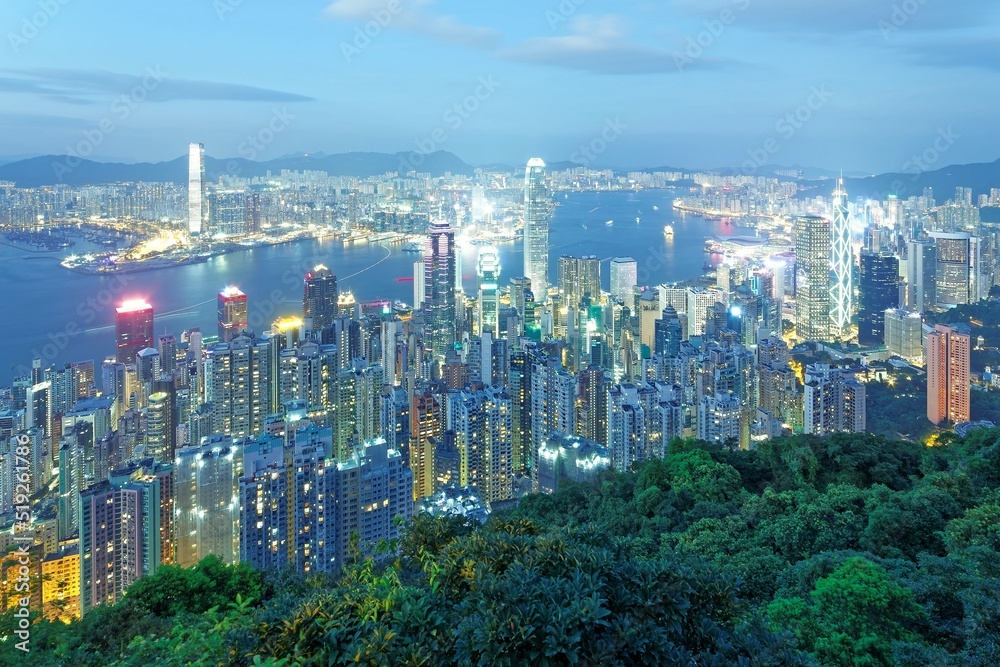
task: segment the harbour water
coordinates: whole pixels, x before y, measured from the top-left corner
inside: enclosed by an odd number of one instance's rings
[[[348,245],[332,239],[250,249],[212,258],[206,262],[146,272],[108,276],[89,276],[72,273],[59,266],[58,260],[76,249],[57,253],[31,253],[0,245],[0,287],[5,325],[0,338],[0,386],[30,367],[32,356],[41,356],[45,365],[92,359],[97,363],[114,352],[114,307],[126,298],[144,297],[154,305],[157,336],[199,326],[207,335],[216,333],[216,293],[229,284],[237,285],[248,295],[251,327],[263,331],[277,316],[300,313],[303,273],[320,262],[337,273],[341,290],[352,290],[359,302],[380,298],[413,303],[413,262],[421,256],[403,251],[402,246]],[[703,273],[705,240],[707,236],[749,233],[728,223],[679,214],[672,209],[675,190],[651,190],[639,192],[597,192],[558,194],[550,232],[550,282],[555,282],[559,255],[595,255],[601,258],[604,287],[609,285],[607,262],[618,255],[636,258],[640,284],[651,284],[692,279]],[[524,273],[521,243],[500,245],[503,284]],[[463,272],[466,293],[474,294],[477,247],[463,247]],[[662,230],[667,223],[674,227],[673,238],[666,238]]]

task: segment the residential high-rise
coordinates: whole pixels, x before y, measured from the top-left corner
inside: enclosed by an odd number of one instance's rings
[[[218,333],[220,342],[230,342],[241,333],[247,331],[248,325],[248,305],[247,296],[235,286],[228,286],[218,294]]]
[[[411,401],[410,416],[410,429],[409,466],[413,473],[413,500],[433,495],[435,490],[434,447],[432,441],[440,437],[444,429],[442,423],[442,407],[439,393],[429,388],[414,391]]]
[[[197,236],[207,231],[208,211],[205,177],[204,148],[203,144],[193,143],[189,145],[188,186],[188,231],[191,236]]]
[[[172,477],[172,463],[156,463],[146,460],[112,472],[108,479],[80,491],[79,516],[80,590],[80,605],[82,614],[101,604],[113,604],[121,600],[127,588],[141,577],[155,572],[159,565],[173,562],[173,527],[174,499]]]
[[[637,262],[631,257],[616,257],[611,260],[610,267],[610,290],[612,298],[630,305],[634,288],[637,284]]]
[[[728,441],[739,443],[741,436],[741,406],[739,397],[733,391],[717,391],[712,395],[702,395],[698,407],[698,438],[709,442],[724,443]]]
[[[255,234],[260,231],[261,223],[261,198],[259,192],[247,192],[245,202],[246,206],[245,215],[245,226],[247,234]]]
[[[853,296],[854,292],[852,279],[854,263],[852,247],[847,195],[840,178],[833,196],[833,221],[831,229],[831,293],[831,308],[830,312],[834,328],[834,333],[839,335],[849,326],[854,312]]]
[[[800,216],[795,219],[796,286],[796,332],[799,340],[827,341],[831,336],[830,297],[831,227],[829,219],[813,216]]]
[[[499,254],[495,246],[480,247],[477,271],[479,293],[478,298],[478,322],[477,333],[481,335],[488,329],[498,336],[499,312],[499,284],[501,268]]]
[[[338,305],[339,293],[337,283],[337,277],[325,266],[321,264],[316,266],[305,275],[304,284],[303,307],[303,317],[312,320],[311,327],[313,331],[319,331],[331,324],[338,314]]]
[[[337,567],[342,567],[348,560],[352,550],[352,539],[355,534],[360,537],[359,547],[363,556],[372,554],[379,542],[399,539],[402,525],[412,518],[414,506],[412,495],[414,473],[405,464],[400,453],[389,447],[382,438],[366,441],[348,460],[337,463],[334,471],[330,470],[333,480],[332,515],[326,519],[336,527],[329,547]]]
[[[454,347],[456,332],[456,293],[455,286],[456,264],[456,253],[454,231],[445,220],[435,220],[430,224],[424,259],[425,269],[425,297],[424,308],[428,314],[427,329],[430,335],[431,349],[439,360],[443,360]]]
[[[524,195],[524,275],[528,278],[537,303],[546,303],[549,283],[548,274],[549,216],[550,204],[546,181],[546,170],[544,161],[538,158],[532,158],[527,165],[525,174]]]
[[[270,362],[270,344],[242,334],[230,342],[218,344],[208,350],[205,366],[205,402],[213,406],[213,432],[232,436],[236,438],[249,437],[262,432],[265,416],[271,413],[272,369]]]
[[[885,334],[884,342],[890,354],[899,356],[917,365],[923,365],[922,320],[920,313],[910,312],[900,309],[887,309],[884,314]]]
[[[555,431],[572,434],[576,423],[575,406],[576,378],[554,358],[540,357],[533,362],[530,381],[531,467],[536,469],[538,451],[541,443]]]
[[[154,314],[153,307],[143,299],[131,299],[124,302],[116,310],[116,328],[117,362],[124,364],[134,364],[139,351],[154,346]]]
[[[381,432],[381,427],[379,410],[381,393],[384,385],[384,370],[380,365],[367,363],[364,359],[356,359],[350,368],[341,370],[337,376],[332,405],[330,411],[330,420],[333,430],[333,438],[334,456],[341,460],[345,460],[355,448],[363,442],[378,437]]]
[[[158,461],[172,462],[176,451],[176,430],[175,395],[173,391],[157,391],[150,394],[147,401],[146,442],[146,455],[152,457]]]
[[[885,310],[899,306],[899,261],[894,255],[862,252],[860,260],[858,341],[861,346],[871,346],[883,344],[885,337]]]
[[[849,377],[845,376],[843,372],[824,363],[817,363],[806,366],[803,401],[804,407],[803,425],[805,434],[826,435],[839,432],[863,432],[866,427],[866,393],[864,385]]]
[[[933,423],[938,425],[945,421],[957,423],[970,421],[970,370],[971,336],[969,328],[965,324],[945,325],[938,324],[926,337],[927,387],[927,417]]]
[[[460,485],[478,488],[483,501],[491,503],[506,500],[513,496],[512,404],[510,396],[504,387],[488,387],[482,390],[457,392],[449,396],[449,412],[460,459]]]
[[[242,466],[242,449],[229,437],[219,434],[201,439],[201,443],[178,449],[175,462],[176,564],[190,568],[208,555],[215,555],[228,564],[235,564],[239,559],[239,517],[238,480]]]

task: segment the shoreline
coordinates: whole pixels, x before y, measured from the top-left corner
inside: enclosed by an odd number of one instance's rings
[[[260,248],[277,246],[297,243],[305,241],[320,241],[330,236],[334,238],[347,239],[348,237],[337,235],[322,235],[308,234],[296,238],[279,240],[272,242],[265,242],[253,245],[244,245],[237,243],[226,244],[223,248],[206,251],[202,254],[158,262],[155,257],[147,260],[128,263],[110,270],[102,270],[90,268],[85,265],[81,266],[68,266],[60,262],[62,268],[79,275],[98,276],[140,273],[203,263],[218,256]]]

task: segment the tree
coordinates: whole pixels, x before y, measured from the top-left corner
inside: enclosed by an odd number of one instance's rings
[[[774,628],[790,628],[801,647],[811,652],[824,664],[843,666],[893,666],[893,641],[919,642],[919,636],[915,630],[926,621],[926,612],[914,602],[912,592],[896,583],[882,567],[860,557],[848,559],[829,576],[818,580],[807,600],[799,597],[777,599],[766,610]]]

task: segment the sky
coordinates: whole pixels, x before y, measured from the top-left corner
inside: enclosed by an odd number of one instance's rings
[[[174,0],[167,2],[56,0],[4,0],[0,5],[0,158],[63,153],[100,160],[157,161],[181,157],[188,142],[204,142],[208,156],[265,159],[296,153],[367,151],[448,150],[471,164],[523,164],[531,156],[598,167],[629,168],[664,166],[714,168],[783,164],[872,173],[903,170],[915,155],[935,155],[932,167],[1000,159],[995,103],[1000,76],[1000,3],[992,0],[510,0],[497,3],[460,0]]]

